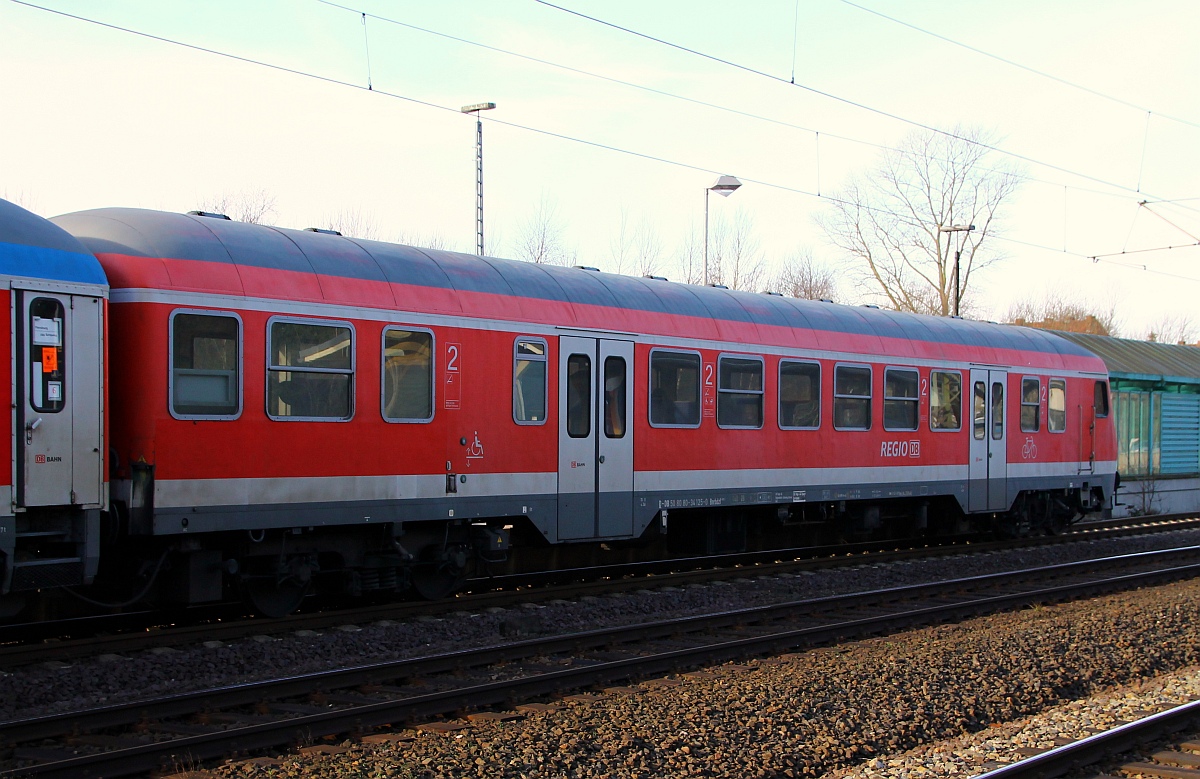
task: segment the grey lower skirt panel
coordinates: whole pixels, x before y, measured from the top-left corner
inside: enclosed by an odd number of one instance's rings
[[[558,540],[558,495],[510,495],[379,501],[247,505],[156,509],[153,526],[155,536],[303,527],[339,527],[401,522],[527,517],[551,543]],[[841,501],[877,501],[953,497],[965,511],[969,484],[964,479],[944,482],[828,485],[787,488],[777,487],[644,492],[631,494],[634,520],[632,538],[640,535],[660,511],[688,509],[736,509],[756,506]],[[1114,476],[1084,474],[1074,477],[1038,477],[1008,480],[1009,504],[1023,491],[1102,487],[1106,497],[1112,495]]]

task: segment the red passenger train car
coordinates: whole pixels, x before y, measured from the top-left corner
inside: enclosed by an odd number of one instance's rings
[[[229,221],[213,215],[104,208],[54,219],[100,261],[110,287],[111,548],[113,568],[156,580],[159,595],[187,602],[212,601],[236,583],[265,611],[286,611],[315,585],[362,594],[412,585],[428,596],[451,590],[474,560],[498,566],[510,550],[607,550],[657,544],[702,555],[772,543],[882,534],[907,535],[985,524],[1011,532],[1058,527],[1109,504],[1115,488],[1115,449],[1104,364],[1092,354],[1047,332],[601,273],[590,269],[549,267]]]

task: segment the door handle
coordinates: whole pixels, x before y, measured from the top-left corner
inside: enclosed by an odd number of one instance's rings
[[[600,455],[598,459],[599,459],[599,463],[603,464],[605,461],[605,457],[604,455]]]
[[[25,428],[26,432],[26,441],[27,445],[32,443],[33,432],[40,426],[43,420],[40,416],[38,418],[26,424]]]

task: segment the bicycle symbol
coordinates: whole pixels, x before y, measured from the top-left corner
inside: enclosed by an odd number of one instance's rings
[[[1037,459],[1037,447],[1032,438],[1033,437],[1027,437],[1021,451],[1023,459]]]

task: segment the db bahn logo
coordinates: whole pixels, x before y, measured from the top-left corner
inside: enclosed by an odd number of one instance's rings
[[[34,456],[34,464],[41,464],[62,462],[62,456],[49,456],[42,454],[38,454]]]
[[[887,458],[920,458],[920,440],[912,440],[910,441],[886,441],[882,443],[880,456]]]

